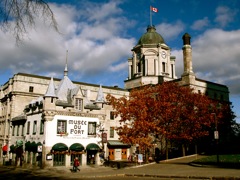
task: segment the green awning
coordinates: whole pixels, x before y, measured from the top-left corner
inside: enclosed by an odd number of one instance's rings
[[[108,140],[107,147],[116,148],[128,148],[132,146],[128,144],[126,144],[118,140]]]
[[[75,143],[71,145],[69,149],[69,150],[74,151],[83,151],[84,150],[84,146],[82,144],[78,143]]]
[[[31,145],[30,141],[29,141],[25,143],[25,151],[30,151],[31,149]]]
[[[68,150],[68,146],[63,143],[59,143],[55,144],[52,148],[52,150],[57,151],[64,151]]]
[[[33,152],[37,152],[37,145],[35,141],[33,141],[30,146],[31,151]]]
[[[39,142],[38,141],[37,146],[42,145],[42,144],[43,143]]]
[[[10,152],[14,153],[16,148],[16,146],[12,145],[10,147]]]
[[[93,143],[89,144],[88,144],[86,148],[86,150],[100,150],[99,146],[97,144]]]

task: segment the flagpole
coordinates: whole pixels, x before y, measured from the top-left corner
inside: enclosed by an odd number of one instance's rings
[[[152,9],[150,5],[150,26],[152,26],[152,15],[151,10],[152,12],[151,8]]]

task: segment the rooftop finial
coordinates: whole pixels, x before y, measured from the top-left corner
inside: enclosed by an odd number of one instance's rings
[[[66,64],[65,65],[64,76],[67,76],[68,74],[68,70],[67,66],[68,62],[68,49],[66,52]]]

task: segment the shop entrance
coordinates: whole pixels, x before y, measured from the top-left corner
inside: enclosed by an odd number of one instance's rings
[[[114,149],[109,149],[109,160],[114,160],[115,158],[114,153]]]
[[[88,165],[92,165],[96,163],[96,157],[97,151],[89,150],[87,153],[87,163]]]
[[[94,143],[90,143],[92,144],[88,144],[86,148],[87,152],[87,164],[89,165],[96,164],[96,159],[97,153],[98,153],[100,149],[98,145]]]
[[[66,156],[66,154],[68,150],[68,148],[65,144],[61,143],[56,143],[58,144],[55,144],[52,148],[51,152],[54,154],[53,159],[53,166],[65,166]]]
[[[121,152],[122,156],[121,159],[124,160],[128,159],[127,158],[127,149],[122,149],[122,154]]]

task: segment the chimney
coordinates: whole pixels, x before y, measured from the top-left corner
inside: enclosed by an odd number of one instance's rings
[[[190,44],[190,42],[191,36],[187,33],[185,33],[182,38],[183,40],[183,48],[182,46],[183,54],[183,59],[184,67],[184,71],[182,76],[186,75],[193,74],[192,61],[192,48]]]

